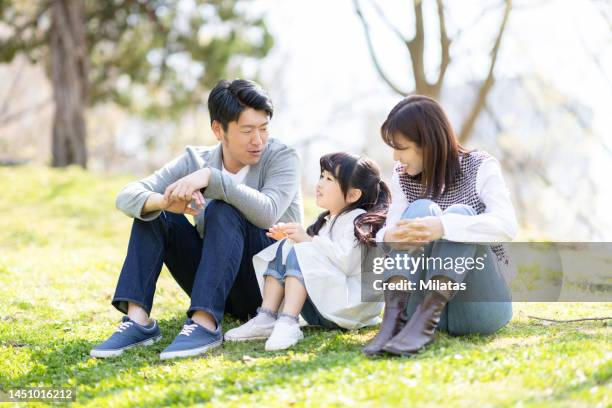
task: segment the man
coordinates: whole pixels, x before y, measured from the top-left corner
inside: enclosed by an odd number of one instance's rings
[[[225,310],[243,320],[253,316],[262,301],[252,263],[252,256],[271,244],[273,240],[266,236],[266,230],[278,221],[301,222],[303,210],[299,185],[299,158],[293,149],[268,136],[268,125],[273,113],[272,101],[256,83],[244,80],[223,81],[211,91],[208,101],[212,130],[220,143],[213,147],[186,147],[185,153],[146,178],[129,184],[117,195],[116,207],[134,219],[126,257],[112,302],[113,306],[125,314],[117,330],[108,340],[91,350],[91,356],[102,358],[117,356],[130,347],[151,345],[162,338],[157,322],[149,317],[152,307],[156,283],[164,262],[180,287],[192,298],[185,325],[175,339],[159,356],[163,359],[198,355],[222,344],[221,322]],[[188,222],[186,214],[195,216],[196,227]]]

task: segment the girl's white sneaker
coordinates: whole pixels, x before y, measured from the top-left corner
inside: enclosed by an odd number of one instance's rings
[[[244,324],[240,326],[230,330],[225,333],[224,338],[227,341],[239,341],[260,340],[267,339],[272,333],[276,320],[258,318],[259,314]]]
[[[303,334],[298,323],[288,322],[283,318],[277,320],[272,332],[265,344],[265,350],[268,351],[284,350],[294,345],[304,338]]]

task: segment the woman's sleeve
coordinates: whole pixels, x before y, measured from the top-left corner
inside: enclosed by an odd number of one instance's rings
[[[514,208],[511,201],[509,191],[503,178],[499,161],[494,158],[489,158],[482,163],[478,171],[476,184],[477,194],[486,207],[484,213],[472,216],[452,213],[445,213],[440,217],[444,228],[443,238],[450,241],[463,242],[504,242],[511,241],[515,238],[518,228]]]
[[[391,193],[391,202],[385,224],[376,234],[376,242],[383,242],[387,228],[394,226],[401,218],[403,213],[408,206],[408,202],[401,188],[398,174],[395,170],[392,175],[390,187]]]

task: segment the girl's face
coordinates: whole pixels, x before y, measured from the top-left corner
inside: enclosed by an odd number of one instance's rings
[[[323,170],[318,181],[316,189],[316,202],[319,207],[329,210],[333,214],[340,212],[347,204],[341,189],[340,185],[334,175],[327,170]]]
[[[414,176],[422,172],[423,168],[423,154],[422,149],[418,147],[416,143],[408,139],[402,135],[397,135],[395,138],[395,142],[400,149],[394,149],[393,157],[395,161],[400,161],[404,166],[404,171],[411,176]]]
[[[351,203],[357,201],[361,196],[361,191],[354,188],[349,188],[346,199],[343,194],[340,185],[335,177],[331,172],[324,170],[321,174],[316,189],[316,204],[320,207],[330,211],[331,215],[336,215]]]

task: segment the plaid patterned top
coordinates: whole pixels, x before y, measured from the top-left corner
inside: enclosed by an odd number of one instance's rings
[[[438,204],[443,211],[453,204],[466,204],[473,208],[477,214],[483,214],[486,208],[485,205],[479,197],[476,187],[476,181],[479,168],[483,161],[491,156],[486,151],[471,151],[460,156],[460,172],[454,183],[444,190],[440,197],[434,199],[431,197],[425,197],[425,188],[421,183],[421,174],[413,176],[403,172],[401,163],[397,164],[394,170],[398,175],[401,188],[409,203],[422,198],[430,199]],[[490,246],[496,256],[499,266],[503,269],[509,268],[509,258],[506,249],[503,244],[494,244]]]

